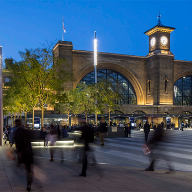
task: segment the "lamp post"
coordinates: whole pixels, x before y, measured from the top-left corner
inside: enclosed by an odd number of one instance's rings
[[[3,109],[2,94],[2,46],[0,46],[0,146],[2,146],[3,142]]]
[[[95,87],[97,83],[97,43],[96,34],[96,30],[94,33],[94,61],[95,75]],[[97,127],[97,111],[95,114],[95,121]],[[95,101],[95,107],[97,107],[97,98]]]

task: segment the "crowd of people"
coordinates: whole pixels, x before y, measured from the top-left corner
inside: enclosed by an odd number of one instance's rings
[[[70,127],[51,124],[49,128],[43,127],[40,131],[39,136],[44,142],[44,146],[47,147],[49,142],[50,157],[50,161],[53,162],[54,160],[54,146],[55,142],[64,138],[68,137],[68,131],[72,131],[77,130],[81,131],[81,136],[79,139],[79,143],[83,144],[83,146],[79,152],[79,160],[82,164],[82,168],[80,176],[86,177],[86,173],[88,161],[88,156],[92,156],[93,164],[97,164],[97,162],[93,152],[94,151],[90,145],[90,144],[94,142],[95,135],[99,135],[101,143],[101,146],[104,146],[104,139],[106,134],[108,134],[108,127],[105,121],[101,120],[100,125],[96,126],[89,124],[83,121],[81,126],[77,126],[75,125]],[[13,160],[17,158],[17,163],[18,167],[22,162],[24,164],[26,169],[27,187],[27,191],[31,191],[31,186],[33,179],[33,172],[32,168],[33,162],[33,151],[31,145],[31,138],[33,134],[31,129],[25,129],[20,120],[18,118],[15,122],[15,127],[11,128],[7,126],[5,132],[6,136],[5,143],[9,142],[11,149],[8,154],[8,158]],[[149,154],[150,163],[148,168],[144,169],[147,171],[154,171],[156,162],[159,157],[167,161],[168,169],[167,173],[171,173],[175,172],[174,168],[170,165],[170,160],[166,154],[159,153],[159,148],[160,150],[162,144],[165,140],[166,132],[164,128],[165,127],[164,123],[159,124],[155,128],[151,137],[148,137],[150,132],[151,127],[148,121],[146,121],[143,127],[145,144],[143,146],[144,154]],[[126,137],[131,137],[131,130],[132,128],[130,123],[126,123],[124,127]],[[64,152],[62,148],[60,148],[61,156],[61,163],[64,162]],[[15,149],[12,148],[13,144],[15,144]]]
[[[96,159],[94,155],[93,150],[88,144],[93,143],[95,135],[98,134],[101,140],[101,146],[104,146],[104,134],[109,132],[108,131],[106,122],[102,121],[101,122],[98,127],[82,122],[82,125],[77,127],[76,125],[69,127],[66,125],[63,126],[51,124],[48,129],[46,126],[41,129],[39,133],[39,138],[44,141],[44,147],[48,147],[49,142],[50,160],[52,163],[54,160],[54,152],[55,148],[54,146],[55,142],[64,138],[68,137],[68,131],[81,130],[81,136],[79,142],[85,145],[79,153],[79,159],[82,164],[82,170],[79,176],[86,176],[87,164],[88,163],[87,159],[89,154],[91,153],[93,161],[93,164],[96,164]],[[29,191],[31,190],[31,186],[33,179],[33,167],[32,169],[33,161],[33,152],[31,144],[31,139],[33,140],[35,130],[29,129],[25,129],[20,119],[15,119],[15,125],[13,128],[7,127],[5,131],[6,135],[5,143],[6,145],[8,141],[11,148],[7,151],[7,155],[9,159],[17,161],[17,165],[24,164],[26,169],[26,174],[27,186],[26,190]],[[61,157],[61,163],[64,162],[64,151],[62,147],[60,147]],[[15,149],[13,146],[15,143]]]

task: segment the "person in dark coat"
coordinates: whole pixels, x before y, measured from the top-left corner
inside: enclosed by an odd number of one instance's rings
[[[149,171],[154,171],[155,163],[157,159],[158,155],[159,156],[164,159],[165,159],[168,165],[169,171],[165,173],[173,173],[174,171],[174,169],[169,162],[169,160],[168,156],[164,153],[165,154],[161,154],[157,151],[159,150],[159,146],[161,146],[162,142],[165,141],[165,132],[163,128],[164,128],[164,124],[162,121],[162,123],[158,125],[156,130],[153,136],[146,144],[150,150],[151,151],[150,154],[150,163],[149,167],[144,170]],[[153,152],[156,151],[156,153]]]
[[[146,122],[144,126],[145,140],[147,143],[149,133],[150,131],[150,126],[148,122]]]
[[[30,191],[31,189],[31,187],[33,176],[32,166],[33,162],[33,153],[31,145],[31,140],[29,130],[27,130],[22,127],[20,119],[16,119],[15,122],[15,129],[13,135],[13,143],[15,143],[16,147],[16,152],[18,156],[18,164],[24,163],[25,165],[26,170],[27,174],[26,173],[27,181],[27,191]]]
[[[67,125],[64,125],[62,129],[62,134],[63,138],[69,137],[68,136]]]
[[[8,140],[10,144],[10,134],[11,132],[9,127],[6,127],[7,130],[5,132],[6,136],[5,145]]]
[[[107,133],[108,133],[107,123],[105,122],[101,122],[99,128],[98,127],[99,133],[99,134],[101,141],[101,146],[104,146],[104,134]]]
[[[128,123],[127,127],[128,125],[128,137],[131,137],[131,123]]]
[[[57,125],[57,129],[58,139],[60,139],[61,135],[60,125]]]
[[[184,122],[182,122],[181,125],[181,130],[183,131],[184,126]]]
[[[126,123],[124,128],[125,130],[125,136],[128,137],[128,127]]]
[[[90,148],[89,143],[92,143],[94,140],[94,132],[95,134],[93,127],[92,127],[88,124],[84,123],[84,124],[81,128],[82,134],[80,140],[82,140],[84,142],[84,146],[82,158],[82,170],[80,175],[79,173],[79,176],[83,176],[86,177],[87,163],[88,163],[87,160],[88,154],[90,150],[91,152]]]
[[[44,145],[45,147],[48,146],[47,135],[47,133],[44,127],[43,127],[41,131],[40,132],[40,136],[44,141]]]

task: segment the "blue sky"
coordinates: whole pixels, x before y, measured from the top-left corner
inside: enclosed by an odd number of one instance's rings
[[[84,50],[93,51],[93,45],[94,31],[97,31],[98,47],[98,51],[103,52],[115,53],[131,55],[144,56],[148,54],[149,47],[148,42],[148,36],[143,33],[157,24],[157,15],[160,10],[162,16],[161,20],[162,24],[168,26],[177,28],[171,35],[171,50],[175,56],[175,59],[192,61],[192,55],[191,50],[192,40],[191,36],[192,32],[192,19],[191,15],[192,7],[192,1],[152,1],[106,0],[98,1],[100,0],[60,1],[48,1],[22,0],[18,1],[0,0],[0,46],[3,46],[3,59],[11,57],[18,61],[20,60],[19,51],[32,48],[37,48],[47,41],[55,44],[57,41],[62,39],[62,16],[64,17],[64,21],[66,32],[64,39],[72,42],[75,50]]]

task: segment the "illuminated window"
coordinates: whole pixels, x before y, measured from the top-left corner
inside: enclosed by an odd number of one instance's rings
[[[121,99],[118,102],[118,103],[123,104],[137,104],[137,100],[135,91],[132,85],[129,81],[128,79],[127,79],[121,74],[113,70],[105,69],[100,69],[98,70],[97,71],[97,81],[107,80],[108,81],[112,84],[112,89],[115,91],[119,91],[117,92],[121,95]],[[95,78],[94,71],[93,71],[84,76],[80,82],[83,82],[87,84],[87,85],[92,84],[95,82]]]
[[[174,105],[183,105],[188,106],[192,105],[192,76],[185,76],[187,77],[183,77],[177,80],[174,84]]]

